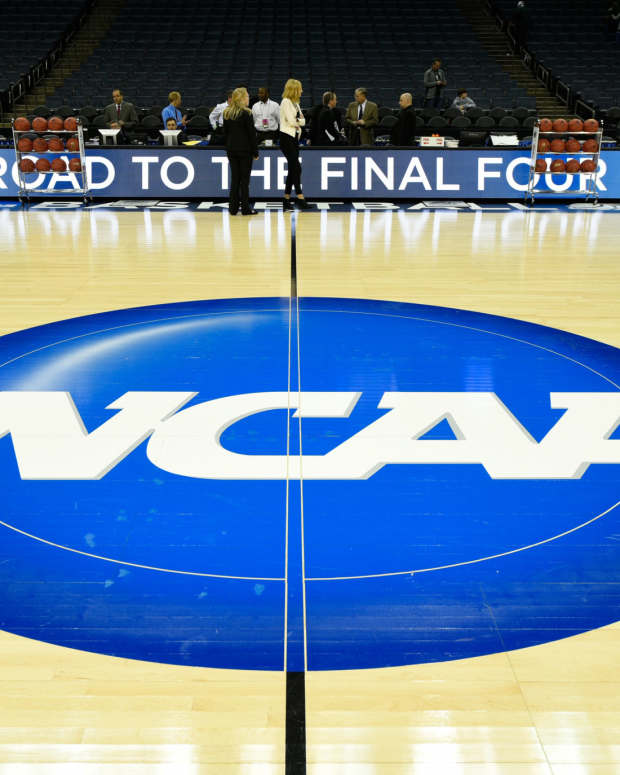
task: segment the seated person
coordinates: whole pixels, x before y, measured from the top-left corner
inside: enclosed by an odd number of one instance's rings
[[[466,89],[461,88],[457,92],[457,97],[453,101],[451,107],[457,108],[463,113],[470,108],[477,107],[473,99],[469,97]]]
[[[176,123],[176,128],[186,131],[187,116],[181,114],[180,106],[181,104],[181,94],[175,90],[169,93],[169,100],[170,104],[162,110],[162,122],[166,127],[168,118],[174,118]]]
[[[317,145],[336,145],[345,143],[344,132],[342,125],[342,119],[340,111],[336,110],[337,100],[337,95],[333,92],[328,91],[323,94],[323,106],[318,118],[318,130],[315,135],[315,141]]]
[[[170,117],[166,120],[165,127],[166,130],[173,130],[171,131],[177,130],[177,122],[174,117]],[[159,144],[165,144],[164,138],[160,133],[159,140]],[[178,140],[179,135],[176,139]]]
[[[397,117],[397,121],[392,128],[390,141],[392,145],[400,146],[413,145],[415,134],[416,119],[415,110],[413,106],[413,98],[411,93],[402,93],[399,99],[399,104],[401,109]]]

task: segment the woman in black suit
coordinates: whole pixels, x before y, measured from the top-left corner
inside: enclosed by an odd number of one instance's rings
[[[253,159],[258,159],[258,148],[257,139],[251,112],[248,107],[250,99],[246,88],[238,88],[233,91],[231,103],[224,111],[223,115],[224,119],[223,127],[228,159],[230,164],[231,178],[229,202],[229,213],[233,215],[237,214],[240,204],[242,215],[256,215],[256,211],[250,208],[249,199],[249,187],[252,163]]]

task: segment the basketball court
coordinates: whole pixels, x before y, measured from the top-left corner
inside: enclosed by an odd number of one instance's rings
[[[350,775],[606,775],[620,771],[618,410],[620,323],[617,206],[415,204],[348,203],[291,215],[268,205],[253,218],[231,217],[223,207],[128,201],[84,206],[0,204],[2,286],[0,290],[0,458],[2,465],[0,664],[0,773],[9,775],[207,773]]]

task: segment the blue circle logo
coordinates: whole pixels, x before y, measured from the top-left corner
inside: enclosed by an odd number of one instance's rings
[[[162,305],[72,319],[2,337],[0,368],[0,479],[3,490],[0,628],[53,643],[122,656],[181,664],[258,669],[333,669],[375,667],[468,657],[536,644],[601,626],[619,618],[617,585],[619,572],[620,352],[615,348],[561,331],[506,318],[437,307],[344,299],[265,299],[261,298]]]

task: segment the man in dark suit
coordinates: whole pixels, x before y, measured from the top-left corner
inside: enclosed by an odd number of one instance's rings
[[[123,100],[123,95],[120,89],[114,89],[112,93],[113,103],[107,106],[104,110],[104,117],[107,127],[113,129],[117,128],[121,129],[120,136],[123,142],[128,142],[130,138],[129,134],[138,122],[138,117],[134,105]]]
[[[397,146],[412,145],[414,140],[416,121],[415,111],[412,102],[412,93],[404,93],[400,96],[399,103],[401,108],[396,122],[391,131],[391,144]]]
[[[337,95],[333,92],[328,92],[323,93],[323,105],[317,121],[318,125],[314,142],[318,145],[336,145],[346,143],[342,133],[342,121],[340,111],[336,109],[337,101]]]
[[[354,96],[356,100],[349,104],[346,114],[345,119],[349,132],[350,141],[352,145],[370,145],[374,141],[372,128],[379,122],[378,112],[378,108],[376,104],[367,100],[367,89],[360,87],[355,90]]]

